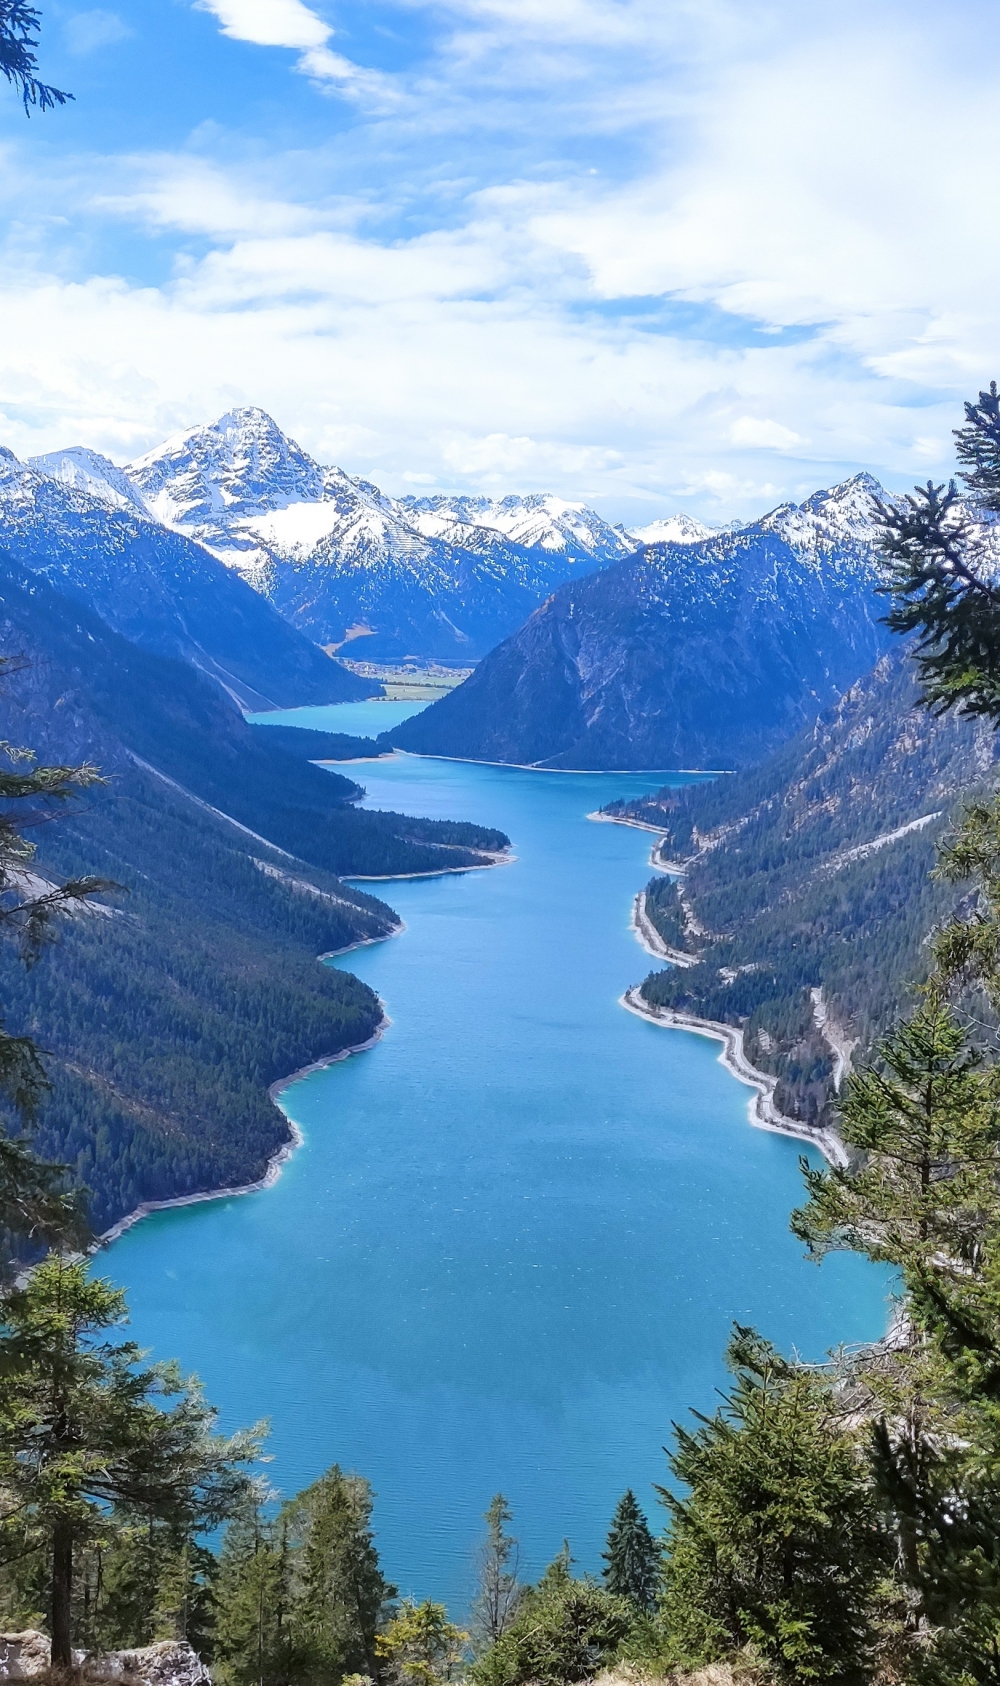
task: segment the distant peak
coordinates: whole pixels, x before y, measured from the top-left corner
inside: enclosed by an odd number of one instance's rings
[[[125,508],[144,515],[148,513],[142,496],[125,471],[115,465],[110,458],[88,447],[74,446],[30,458],[30,466],[45,476],[114,508]]]

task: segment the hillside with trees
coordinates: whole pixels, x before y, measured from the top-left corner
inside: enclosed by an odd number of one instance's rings
[[[995,733],[985,722],[956,718],[931,719],[921,710],[908,656],[894,652],[812,727],[751,771],[663,792],[643,802],[612,805],[607,811],[663,830],[662,858],[685,865],[683,879],[655,876],[645,890],[645,912],[668,946],[691,954],[694,965],[650,973],[640,987],[648,1003],[743,1027],[750,1061],[780,1079],[776,1098],[780,1111],[813,1125],[830,1119],[837,1063],[825,1027],[861,1058],[909,1001],[930,965],[926,934],[952,910],[964,892],[934,876],[935,848],[960,813],[963,795],[987,783],[1000,751]]]

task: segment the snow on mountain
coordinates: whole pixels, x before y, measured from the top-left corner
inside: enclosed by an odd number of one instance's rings
[[[756,523],[747,524],[781,536],[801,557],[827,557],[838,551],[870,558],[875,554],[878,538],[878,505],[893,502],[892,498],[871,474],[860,473],[832,488],[818,491],[801,505],[790,503],[779,506]]]
[[[613,527],[582,503],[569,502],[550,494],[535,494],[524,497],[511,495],[499,500],[470,496],[449,497],[441,495],[401,499],[401,506],[411,513],[415,526],[428,536],[444,538],[460,544],[459,534],[470,528],[484,528],[501,534],[511,542],[525,548],[594,557],[606,562],[627,554],[633,548],[621,530]]]
[[[565,583],[459,687],[395,731],[394,742],[417,752],[563,768],[719,767],[749,764],[798,730],[869,669],[888,639],[879,595],[878,506],[887,496],[870,476],[859,475],[798,505],[785,504],[761,519],[702,537],[649,543],[603,569]]]
[[[640,545],[659,554],[668,574],[681,547],[699,549],[722,536],[682,513],[629,530],[611,525],[584,504],[545,494],[503,497],[430,495],[392,499],[371,482],[317,462],[258,407],[240,407],[208,424],[186,430],[122,469],[79,447],[37,459],[37,467],[67,489],[194,539],[239,575],[315,643],[334,648],[363,634],[366,655],[378,660],[409,656],[464,661],[477,659],[510,634],[562,584],[629,558]],[[831,557],[848,570],[873,554],[876,501],[885,495],[870,476],[860,475],[799,505],[784,504],[759,521],[729,528],[738,549],[740,534],[780,536],[805,561]]]
[[[544,494],[523,498],[391,499],[369,481],[317,463],[260,408],[233,409],[217,421],[176,436],[128,466],[124,474],[157,520],[194,538],[280,608],[293,623],[321,644],[338,648],[347,638],[367,634],[366,655],[394,658],[411,655],[467,660],[476,658],[509,633],[566,578],[628,554],[632,541],[584,506]]]
[[[711,537],[715,530],[683,512],[679,512],[670,517],[656,520],[644,526],[624,529],[629,538],[643,544],[675,543],[694,544]]]
[[[137,512],[144,516],[149,513],[142,496],[125,471],[101,454],[83,447],[72,447],[27,459],[30,467],[114,508]]]
[[[186,661],[215,678],[234,697],[252,708],[350,700],[371,690],[289,625],[279,612],[198,543],[141,512],[108,472],[114,465],[81,449],[50,454],[48,473],[21,462],[8,450],[0,447],[0,546],[13,561],[41,576],[66,595],[84,600],[109,626],[143,648]],[[84,491],[79,478],[102,483]]]
[[[261,408],[243,407],[228,412],[213,423],[191,429],[169,440],[125,467],[129,478],[140,491],[150,511],[166,524],[197,531],[200,537],[216,529],[224,533],[235,518],[253,516],[305,501],[317,501],[323,497],[323,471]]]

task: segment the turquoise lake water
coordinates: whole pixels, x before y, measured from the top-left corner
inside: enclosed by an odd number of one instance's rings
[[[628,1484],[660,1523],[652,1485],[667,1475],[662,1447],[689,1406],[712,1409],[732,1319],[755,1323],[783,1347],[817,1358],[832,1344],[878,1336],[887,1318],[885,1277],[850,1256],[810,1265],[786,1225],[801,1192],[797,1144],[747,1125],[748,1092],[718,1064],[719,1043],[644,1023],[617,1002],[653,965],[628,928],[633,896],[649,878],[650,834],[585,818],[609,797],[656,789],[659,776],[549,774],[401,756],[352,768],[372,806],[493,823],[511,834],[517,861],[492,870],[375,886],[406,920],[406,933],[338,960],[378,989],[392,1022],[376,1048],[294,1084],[282,1098],[306,1140],[270,1191],[154,1215],[102,1254],[102,1264],[128,1291],[138,1340],[200,1374],[227,1427],[271,1418],[271,1480],[289,1494],[336,1460],[373,1481],[382,1564],[404,1592],[443,1598],[460,1614],[468,1601],[482,1513],[497,1489],[511,1500],[526,1574],[541,1570],[567,1536],[580,1567],[597,1570],[611,1511]],[[271,717],[363,733],[413,705],[371,703]]]

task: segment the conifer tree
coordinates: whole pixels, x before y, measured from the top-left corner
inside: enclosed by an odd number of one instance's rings
[[[429,1600],[418,1603],[406,1598],[386,1629],[376,1638],[376,1649],[390,1679],[399,1686],[439,1686],[454,1679],[461,1663],[469,1635],[449,1621],[445,1605]]]
[[[636,1608],[628,1599],[616,1595],[589,1578],[573,1578],[568,1545],[563,1548],[535,1586],[526,1589],[507,1631],[476,1660],[469,1674],[476,1686],[527,1686],[528,1681],[543,1686],[559,1686],[592,1678],[619,1653],[619,1649],[635,1628]]]
[[[954,705],[964,712],[1000,719],[1000,587],[993,577],[987,533],[981,518],[1000,510],[1000,398],[995,381],[976,401],[965,405],[965,426],[956,431],[958,458],[967,468],[960,476],[967,488],[964,498],[953,479],[947,486],[929,482],[897,505],[881,506],[882,542],[891,572],[885,588],[894,599],[886,624],[902,634],[914,634],[925,702],[938,713]]]
[[[0,936],[16,942],[23,963],[31,967],[54,932],[54,920],[58,913],[80,909],[96,894],[115,886],[94,876],[57,884],[40,880],[30,869],[36,847],[24,834],[50,817],[76,793],[101,781],[95,767],[40,766],[30,751],[0,742]],[[32,1038],[7,1031],[0,1016],[0,1097],[21,1122],[22,1130],[15,1134],[0,1126],[0,1229],[44,1241],[79,1239],[84,1230],[77,1201],[63,1186],[63,1167],[42,1163],[32,1152],[22,1129],[33,1121],[47,1082],[39,1051]],[[0,658],[0,678],[17,664]],[[4,0],[0,0],[0,47],[2,42]]]
[[[372,1494],[363,1478],[344,1474],[337,1465],[282,1509],[281,1525],[297,1545],[297,1592],[292,1619],[295,1647],[306,1676],[321,1682],[354,1672],[375,1678],[379,1669],[376,1638],[396,1591],[382,1576],[371,1527]]]
[[[958,1261],[981,1232],[983,1210],[990,1205],[1000,1164],[1000,1074],[970,1042],[968,1034],[936,984],[929,987],[918,1010],[879,1044],[875,1063],[850,1078],[841,1110],[841,1135],[855,1156],[851,1166],[813,1170],[803,1159],[802,1169],[809,1198],[806,1206],[792,1215],[792,1228],[817,1256],[833,1247],[850,1247],[911,1272],[945,1257]]]
[[[217,1572],[217,1561],[213,1553],[193,1538],[183,1536],[169,1540],[160,1560],[153,1614],[153,1638],[186,1641],[206,1662],[211,1660],[215,1618],[214,1585]]]
[[[193,1382],[182,1382],[174,1367],[141,1368],[142,1354],[134,1342],[115,1339],[113,1333],[126,1319],[124,1296],[103,1280],[90,1277],[84,1264],[52,1255],[33,1271],[24,1286],[7,1290],[0,1307],[0,1534],[27,1548],[40,1547],[47,1553],[53,1666],[71,1665],[74,1559],[82,1544],[139,1518],[161,1517],[185,1532],[215,1526],[229,1514],[247,1487],[243,1465],[258,1455],[258,1440],[251,1434],[225,1440],[213,1434],[214,1416]]]
[[[983,1659],[1000,1651],[1000,1069],[971,1044],[953,1009],[942,1001],[938,979],[911,1020],[900,1025],[879,1045],[877,1066],[851,1077],[843,1109],[843,1137],[857,1156],[851,1170],[807,1171],[808,1203],[793,1217],[793,1227],[816,1254],[841,1244],[898,1268],[905,1291],[905,1321],[888,1351],[861,1355],[852,1368],[860,1412],[869,1421],[870,1457],[878,1499],[894,1540],[897,1573],[905,1596],[904,1628],[925,1675],[958,1680],[967,1666],[973,1679],[993,1680]]]
[[[671,1519],[665,1550],[664,1618],[673,1661],[686,1665],[713,1664],[743,1651],[772,1677],[785,1682],[821,1681],[858,1686],[870,1680],[875,1613],[873,1594],[883,1567],[883,1546],[871,1479],[854,1438],[843,1427],[829,1383],[821,1373],[785,1362],[755,1331],[737,1326],[727,1357],[736,1381],[720,1410],[693,1432],[678,1426],[670,1468],[687,1493],[659,1489]]]
[[[484,1518],[487,1526],[486,1538],[479,1550],[478,1589],[473,1612],[473,1628],[479,1645],[494,1644],[509,1627],[523,1595],[523,1589],[518,1580],[519,1551],[516,1539],[505,1531],[512,1519],[512,1513],[504,1495],[498,1492],[492,1499]]]
[[[40,20],[39,11],[24,0],[0,0],[0,72],[20,93],[26,114],[30,114],[30,107],[35,106],[42,111],[64,104],[75,96],[41,82],[36,75],[37,59],[35,51]]]
[[[661,1570],[661,1553],[632,1489],[627,1489],[617,1507],[607,1539],[604,1578],[610,1592],[632,1599],[643,1611],[650,1611],[656,1602]]]
[[[265,1521],[259,1503],[245,1504],[226,1530],[215,1587],[214,1676],[225,1686],[283,1686],[297,1675],[291,1630],[291,1563],[286,1529]]]

